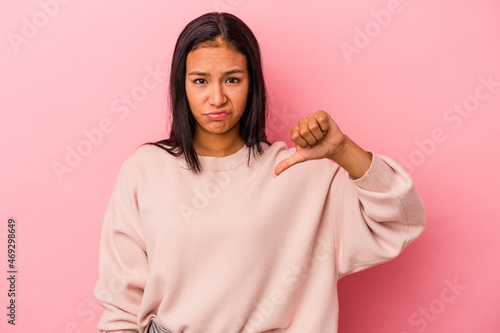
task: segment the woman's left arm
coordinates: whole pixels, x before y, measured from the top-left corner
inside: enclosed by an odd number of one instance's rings
[[[295,144],[296,150],[294,154],[280,162],[275,169],[275,177],[295,164],[314,159],[328,158],[334,161],[347,172],[340,172],[334,177],[331,188],[331,196],[333,200],[333,216],[335,227],[336,266],[338,277],[367,268],[395,257],[424,230],[425,222],[425,213],[423,203],[409,174],[392,159],[365,151],[340,131],[337,125],[325,111],[318,111],[299,121],[291,131],[291,139]]]

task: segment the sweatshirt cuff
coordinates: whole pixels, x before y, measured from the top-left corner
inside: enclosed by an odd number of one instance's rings
[[[372,162],[369,169],[367,171],[361,178],[355,179],[349,175],[349,177],[353,184],[363,189],[376,192],[386,192],[391,189],[391,186],[397,173],[405,173],[405,171],[393,161],[388,158],[375,154],[371,151],[367,151],[372,155]]]

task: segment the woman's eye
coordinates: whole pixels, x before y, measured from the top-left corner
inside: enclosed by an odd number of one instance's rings
[[[206,83],[206,80],[204,79],[195,79],[193,82],[196,84],[202,84]]]
[[[227,81],[229,83],[238,83],[239,81],[239,79],[234,77],[230,77],[232,78],[228,78]]]

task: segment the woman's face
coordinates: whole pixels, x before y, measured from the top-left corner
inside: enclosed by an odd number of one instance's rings
[[[245,110],[250,86],[246,57],[234,49],[223,46],[216,47],[201,47],[189,53],[186,60],[186,92],[191,111],[196,121],[196,135],[217,134],[230,136],[239,135],[239,121]]]

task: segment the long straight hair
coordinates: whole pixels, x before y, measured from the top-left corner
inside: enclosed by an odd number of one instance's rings
[[[250,147],[248,159],[250,161],[250,152],[262,154],[263,150],[261,143],[271,144],[267,140],[265,129],[267,98],[267,94],[262,69],[260,50],[257,40],[248,26],[240,19],[232,14],[212,12],[203,15],[188,23],[179,36],[174,51],[171,66],[169,90],[169,97],[172,119],[170,137],[160,141],[146,143],[158,146],[174,156],[183,156],[187,163],[190,170],[197,174],[201,171],[199,160],[193,145],[193,138],[196,127],[196,122],[191,112],[185,88],[186,60],[188,53],[201,46],[217,46],[220,40],[235,48],[240,53],[246,57],[250,79],[250,89],[245,110],[240,120],[239,133],[246,146]]]

